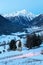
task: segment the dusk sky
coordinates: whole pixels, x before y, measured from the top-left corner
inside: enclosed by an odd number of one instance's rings
[[[5,14],[14,12],[19,11],[24,9],[31,12],[35,14],[38,14],[43,13],[43,0],[0,0],[0,14]]]

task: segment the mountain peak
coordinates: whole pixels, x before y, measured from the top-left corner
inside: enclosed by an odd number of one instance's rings
[[[5,17],[12,17],[19,16],[17,17],[22,16],[24,16],[25,18],[25,16],[31,20],[37,16],[33,14],[32,13],[27,11],[24,9],[20,11],[18,11],[10,14],[2,15]]]
[[[21,15],[24,16],[22,15],[27,15],[28,13],[24,8],[23,10],[15,12],[9,14],[5,14],[4,17],[12,17]]]
[[[38,15],[42,17],[43,17],[43,14]]]
[[[24,9],[20,11],[17,11],[18,14],[22,13],[23,14],[27,14],[27,11]]]
[[[23,15],[35,15],[33,14],[32,13],[27,11],[24,9],[16,12],[14,12],[9,14],[5,14],[4,17],[14,16]]]

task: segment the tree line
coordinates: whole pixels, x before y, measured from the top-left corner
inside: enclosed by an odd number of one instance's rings
[[[26,42],[25,47],[30,48],[28,49],[33,49],[31,48],[35,47],[33,48],[38,47],[41,45],[42,41],[41,37],[39,36],[41,35],[37,35],[34,33],[35,34],[27,35],[26,38]],[[14,52],[17,48],[16,43],[19,41],[18,45],[19,46],[17,47],[22,49],[22,45],[21,40],[19,40],[15,41],[13,38],[8,44],[9,44],[9,50],[14,50]],[[4,43],[6,44],[5,41]],[[6,46],[6,45],[5,44],[5,46]],[[5,48],[5,47],[4,46],[4,48]]]
[[[34,48],[32,47],[36,48],[34,47],[39,47],[41,45],[42,41],[40,35],[36,35],[35,33],[31,35],[27,35],[26,38],[26,42],[25,47],[29,48],[30,49]],[[10,44],[9,45],[10,49],[16,50],[17,46],[16,48],[16,41],[15,40],[11,40]],[[22,44],[20,40],[19,41],[18,47],[21,47]]]

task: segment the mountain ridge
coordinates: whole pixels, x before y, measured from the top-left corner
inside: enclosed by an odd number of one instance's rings
[[[0,16],[0,34],[4,34],[8,33],[6,34],[17,32],[22,32],[26,30],[26,28],[28,28],[34,26],[39,26],[37,27],[43,26],[43,14],[41,14],[37,16],[31,20],[27,17],[27,14],[26,16],[22,15],[24,16],[21,15],[17,16],[19,15],[15,16],[11,17],[13,16],[9,17],[5,17],[1,15]],[[23,12],[25,11],[26,12],[25,9]],[[24,13],[24,14],[25,14],[25,13]]]

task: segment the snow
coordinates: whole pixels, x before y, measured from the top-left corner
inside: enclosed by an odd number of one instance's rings
[[[30,34],[34,32],[36,32],[36,34],[43,35],[43,28],[41,27],[34,26],[30,28],[27,28],[27,32]],[[37,32],[38,31],[40,32]]]
[[[12,33],[12,35],[17,35],[15,36],[20,35],[24,34],[22,35],[26,34],[25,31],[23,32]]]
[[[26,42],[26,38],[22,38],[24,37],[20,38],[19,35],[26,35],[27,33],[23,32],[22,33],[18,32],[17,33],[13,33],[10,35],[1,35],[0,38],[0,44],[4,43],[5,40],[6,44],[12,40],[13,39],[15,39],[17,42],[17,40],[21,40],[22,44],[22,50],[21,51],[17,49],[16,51],[10,51],[12,50],[8,51],[9,46],[7,44],[5,49],[4,50],[4,46],[0,46],[0,53],[1,51],[0,56],[0,65],[43,65],[43,54],[40,53],[43,52],[43,43],[41,44],[39,48],[34,48],[36,49],[32,48],[34,49],[29,49],[24,46],[24,45]],[[24,10],[19,11],[9,14],[2,15],[5,17],[11,17],[20,16],[24,16],[25,18],[25,16],[29,19],[31,20],[37,16],[35,15],[30,12],[27,12],[24,8]],[[29,32],[31,35],[31,33],[36,31],[43,30],[43,27],[35,27],[35,26],[31,28],[27,28],[28,34]],[[43,33],[43,31],[38,32],[36,33],[42,35]],[[5,50],[5,52],[2,51]],[[40,18],[40,20],[41,20],[41,19]],[[34,24],[35,24],[35,23],[34,22]]]
[[[1,35],[0,37],[0,41],[2,44],[4,40],[6,43],[11,41],[12,39],[16,40],[20,39],[18,36],[14,35]]]
[[[25,18],[25,16],[29,19],[31,20],[37,16],[33,14],[32,13],[27,11],[24,9],[23,10],[12,13],[8,14],[5,14],[2,16],[7,17],[11,17],[20,16],[24,16]]]
[[[41,44],[39,48],[34,48],[36,49],[32,48],[34,49],[29,49],[24,46],[24,45],[26,42],[26,38],[21,37],[23,38],[18,37],[18,35],[23,35],[27,33],[23,32],[23,33],[18,32],[16,33],[11,34],[13,35],[1,35],[0,37],[0,41],[2,45],[3,41],[6,41],[6,43],[9,41],[11,41],[13,39],[17,40],[21,40],[22,44],[23,44],[22,49],[22,51],[18,50],[14,51],[8,51],[9,46],[7,45],[6,44],[6,49],[4,49],[4,46],[2,46],[1,45],[0,50],[2,53],[0,53],[0,65],[43,65],[43,55],[41,53],[43,49],[43,43]],[[34,30],[37,30],[41,28],[37,27],[33,27],[32,29]],[[4,53],[3,50],[5,50],[5,51]],[[29,29],[30,30],[31,30],[31,28]]]
[[[10,52],[6,51],[5,53],[1,53],[0,56],[0,60],[1,58],[0,63],[1,65],[5,64],[6,65],[10,65],[8,64],[13,65],[23,65],[21,64],[25,65],[29,65],[27,64],[32,65],[30,64],[34,65],[32,64],[39,65],[37,64],[42,65],[43,65],[43,55],[41,55],[41,51],[43,48],[43,47],[39,47],[39,48],[27,50],[25,47],[24,51],[22,48],[22,51],[17,51],[19,50],[13,51],[8,51]],[[3,60],[3,58],[4,58],[4,59]]]

